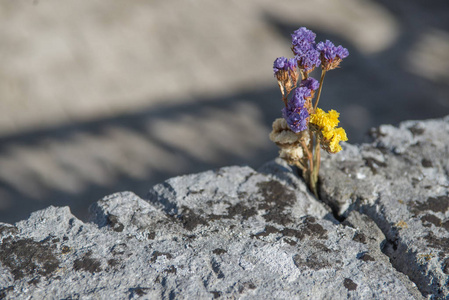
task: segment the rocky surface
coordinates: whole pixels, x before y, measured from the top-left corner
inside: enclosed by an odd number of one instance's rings
[[[448,191],[449,117],[442,120],[403,123],[400,127],[382,126],[374,132],[376,137],[373,143],[356,146],[345,144],[342,153],[323,157],[320,191],[323,201],[316,200],[308,191],[303,181],[296,176],[296,172],[279,160],[269,162],[257,170],[246,167],[228,167],[202,173],[173,178],[153,187],[144,200],[129,192],[115,193],[90,206],[91,220],[84,223],[72,215],[68,207],[52,207],[33,213],[30,218],[12,225],[0,224],[0,298],[73,299],[84,298],[133,299],[258,299],[262,298],[285,299],[299,298],[328,299],[447,299],[449,274]]]
[[[342,299],[414,297],[418,294],[412,283],[395,271],[387,260],[379,258],[380,239],[370,244],[362,233],[352,227],[341,225],[335,220],[327,207],[314,199],[307,191],[303,182],[297,179],[289,168],[282,164],[269,163],[259,173],[247,167],[231,167],[199,174],[174,178],[154,187],[145,201],[128,192],[111,195],[92,206],[92,223],[84,223],[74,217],[67,207],[60,208],[52,207],[35,213],[27,220],[14,225],[2,225],[1,264],[1,296],[6,298],[25,297],[71,299],[88,297],[190,299],[237,298],[250,298],[273,297],[277,299],[290,299],[296,297],[325,299],[338,297]]]
[[[346,145],[345,150],[336,155],[327,157],[323,161],[323,167],[320,175],[321,183],[321,196],[342,218],[353,211],[359,211],[370,217],[382,230],[388,241],[384,250],[396,268],[407,275],[416,283],[424,295],[433,295],[438,298],[449,299],[449,146],[449,116],[441,120],[417,121],[406,121],[397,128],[385,124],[372,132],[375,139],[373,143],[356,146]]]

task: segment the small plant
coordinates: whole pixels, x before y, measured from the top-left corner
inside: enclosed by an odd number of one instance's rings
[[[341,46],[336,46],[330,41],[315,43],[316,34],[302,26],[292,34],[292,50],[295,58],[278,57],[274,62],[273,67],[274,75],[277,80],[282,96],[282,100],[285,106],[282,110],[283,118],[279,118],[274,121],[270,139],[280,147],[280,157],[286,160],[288,164],[297,166],[300,170],[311,191],[318,199],[317,185],[320,162],[320,148],[330,153],[336,153],[342,150],[339,141],[347,141],[347,137],[343,128],[337,126],[339,122],[339,113],[333,109],[326,113],[318,107],[325,75],[328,71],[338,68],[342,60],[349,55],[349,51]],[[321,67],[321,77],[319,82],[309,75],[317,67]]]

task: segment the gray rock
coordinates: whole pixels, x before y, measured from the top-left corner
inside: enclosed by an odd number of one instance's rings
[[[347,144],[341,152],[335,155],[324,157],[320,174],[320,193],[323,199],[327,203],[342,217],[348,216],[354,211],[362,212],[371,218],[384,233],[388,241],[384,251],[391,259],[394,266],[417,284],[422,294],[437,299],[449,299],[449,169],[449,116],[441,120],[409,121],[400,124],[399,128],[387,125],[382,126],[373,132],[375,139],[373,143],[354,146]]]
[[[0,230],[2,242],[0,246],[0,296],[7,299],[22,298],[51,299],[127,299],[236,299],[304,299],[378,299],[421,298],[412,282],[403,279],[386,259],[377,259],[380,246],[380,239],[365,244],[359,237],[361,230],[340,224],[332,216],[326,205],[315,200],[289,167],[278,161],[264,166],[257,172],[247,167],[230,167],[204,173],[173,178],[151,189],[146,201],[129,192],[118,193],[104,198],[91,207],[92,217],[90,223],[84,223],[73,216],[67,207],[52,207],[33,213],[30,218],[12,225],[2,224]]]

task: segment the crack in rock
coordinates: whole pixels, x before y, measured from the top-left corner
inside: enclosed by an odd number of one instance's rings
[[[437,299],[446,299],[449,292],[447,266],[449,255],[449,177],[447,176],[449,168],[449,116],[443,119],[423,121],[409,121],[401,123],[399,128],[388,125],[383,125],[373,132],[375,140],[371,143],[358,146],[347,145],[346,149],[333,157],[324,155],[320,175],[320,194],[339,216],[345,217],[356,211],[366,214],[380,229],[386,237],[382,253],[388,256],[393,266],[415,283],[424,297],[433,297]],[[362,242],[366,240],[362,235],[353,238]]]

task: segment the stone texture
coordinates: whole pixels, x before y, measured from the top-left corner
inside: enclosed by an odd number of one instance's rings
[[[343,218],[355,211],[362,212],[371,218],[384,233],[388,242],[384,251],[391,259],[394,266],[417,284],[423,295],[440,299],[449,299],[449,157],[449,117],[439,120],[417,121],[408,121],[400,124],[399,128],[387,125],[381,126],[372,133],[375,138],[372,143],[358,146],[346,145],[344,150],[333,156],[326,156],[323,160],[320,176],[321,184],[321,197]]]
[[[72,299],[82,298],[133,299],[141,298],[150,299],[259,299],[263,298],[286,299],[298,298],[331,299],[412,299],[421,297],[414,284],[394,269],[380,253],[382,235],[371,222],[372,231],[354,227],[361,215],[344,225],[335,220],[326,205],[314,199],[291,169],[280,161],[267,163],[258,172],[248,167],[229,167],[203,173],[174,178],[152,188],[146,201],[129,192],[118,193],[104,198],[91,207],[91,222],[85,223],[75,218],[67,207],[52,207],[33,213],[30,218],[12,225],[2,224],[0,230],[2,241],[0,248],[0,294],[1,298]]]

